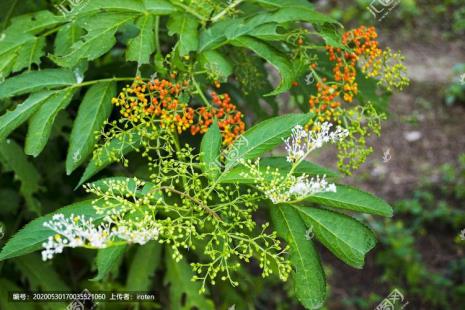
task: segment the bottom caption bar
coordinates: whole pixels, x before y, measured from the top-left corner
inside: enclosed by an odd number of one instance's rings
[[[79,293],[61,292],[9,292],[9,301],[12,302],[73,302],[77,301],[84,302],[88,301],[95,302],[134,302],[153,301],[157,301],[157,294],[150,292],[92,292],[85,290]]]

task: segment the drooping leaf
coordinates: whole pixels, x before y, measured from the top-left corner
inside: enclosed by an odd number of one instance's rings
[[[48,140],[56,117],[59,112],[67,107],[71,100],[76,89],[71,88],[60,92],[57,92],[45,101],[34,115],[30,119],[28,132],[26,137],[25,150],[26,154],[36,157],[40,154],[46,145]]]
[[[102,214],[98,214],[92,204],[93,200],[89,199],[63,207],[50,214],[38,218],[25,225],[25,227],[20,230],[10,239],[8,241],[2,249],[0,253],[0,261],[3,260],[12,258],[30,253],[38,250],[42,247],[42,243],[46,241],[48,237],[52,236],[56,233],[48,228],[43,226],[44,223],[51,220],[54,214],[62,213],[66,216],[70,216],[72,214],[76,214],[83,215],[88,218],[91,217],[96,221],[101,219],[106,215]]]
[[[139,65],[146,64],[150,63],[150,57],[155,50],[155,35],[154,31],[155,21],[155,16],[146,14],[140,17],[136,21],[136,25],[139,29],[139,34],[128,42],[128,46],[126,54],[126,61],[136,61]]]
[[[30,283],[31,287],[35,290],[42,289],[46,291],[69,291],[69,287],[64,282],[56,272],[51,265],[45,264],[37,253],[33,253],[28,255],[16,258],[14,261],[15,265],[21,270],[22,274],[26,276]]]
[[[170,298],[170,305],[173,310],[178,310],[182,309],[186,310],[194,307],[198,309],[215,309],[212,301],[206,298],[206,296],[199,293],[201,286],[200,282],[192,282],[191,279],[193,276],[190,266],[183,260],[176,262],[172,257],[171,251],[166,251],[165,259],[166,267],[166,273],[164,281],[165,284],[170,284],[169,292]]]
[[[394,214],[391,206],[381,199],[371,194],[346,185],[337,185],[337,192],[324,192],[315,194],[305,199],[307,201],[335,208],[342,209],[390,217]]]
[[[24,94],[44,89],[49,89],[66,86],[70,86],[76,84],[76,77],[72,71],[64,69],[42,69],[44,70],[26,72],[17,76],[5,80],[0,86],[0,99],[4,99],[10,97]]]
[[[40,189],[41,176],[33,164],[29,162],[21,147],[16,142],[11,139],[4,140],[0,140],[0,162],[6,169],[6,171],[14,171],[15,179],[19,180],[21,184],[20,191],[24,198],[29,209],[37,214],[41,214],[40,205],[34,196]]]
[[[237,18],[226,19],[216,23],[207,29],[201,32],[200,39],[199,50],[202,51],[210,49],[215,49],[227,43],[231,43],[237,39],[241,39],[246,36],[251,36],[258,31],[263,31],[268,32],[269,37],[277,38],[275,31],[276,27],[281,24],[285,24],[289,22],[308,22],[317,25],[322,25],[327,23],[339,25],[336,20],[324,14],[320,13],[315,10],[307,3],[304,1],[299,4],[287,3],[274,3],[278,10],[273,12],[265,11],[248,18],[243,17]]]
[[[152,241],[143,246],[139,247],[138,248],[133,259],[130,267],[128,273],[126,285],[126,289],[129,291],[148,291],[150,288],[153,281],[153,277],[157,268],[159,267],[161,261],[161,257],[162,247],[156,241]]]
[[[288,90],[292,87],[292,83],[295,79],[295,75],[291,65],[283,55],[281,55],[271,47],[265,43],[250,37],[241,37],[231,41],[231,44],[241,47],[250,49],[254,52],[259,56],[263,58],[277,69],[281,76],[281,80],[279,84],[274,91],[266,95],[270,96],[279,94]]]
[[[271,118],[259,123],[248,130],[234,143],[230,151],[226,156],[226,167],[229,169],[239,164],[238,160],[242,159],[246,160],[250,159],[254,159],[260,156],[264,153],[283,143],[283,139],[290,135],[292,128],[298,125],[304,125],[310,118],[310,114],[290,114]]]
[[[312,240],[307,239],[308,236],[306,227],[299,215],[291,206],[283,205],[271,206],[271,215],[275,229],[280,237],[286,240],[290,248],[290,260],[294,268],[292,276],[296,295],[300,302],[308,309],[319,309],[322,305],[326,296],[326,284],[325,275],[319,257]]]
[[[77,116],[72,129],[66,161],[66,169],[68,176],[72,172],[86,160],[92,152],[96,141],[96,132],[100,130],[111,113],[112,107],[111,99],[116,95],[116,84],[113,82],[108,82],[104,83],[99,83],[91,87],[87,92],[79,108]]]
[[[100,281],[106,278],[109,273],[117,266],[118,266],[126,250],[127,245],[123,245],[119,246],[115,246],[102,249],[98,250],[97,256],[96,258],[96,262],[98,273],[91,281]]]
[[[270,166],[270,171],[274,171],[278,170],[279,173],[284,176],[288,174],[291,169],[291,164],[283,157],[267,157],[261,159],[259,169],[265,177],[272,177],[264,173]],[[256,180],[252,177],[247,175],[249,168],[242,165],[238,165],[229,171],[225,172],[221,177],[221,183],[232,183],[253,184]],[[325,175],[330,178],[334,178],[338,177],[338,173],[308,161],[304,161],[294,170],[294,175],[300,175],[304,173],[310,176],[321,176]]]
[[[336,256],[347,264],[356,268],[362,268],[364,264],[364,256],[376,245],[376,239],[373,232],[367,227],[358,221],[348,216],[338,213],[326,210],[295,205],[292,205],[299,213],[301,217],[308,227],[310,227],[315,234],[316,238]]]
[[[3,140],[12,132],[30,118],[40,107],[49,97],[53,95],[53,91],[45,91],[32,94],[29,98],[22,103],[17,105],[15,109],[7,112],[0,117],[0,141]]]
[[[202,164],[202,168],[207,175],[212,179],[216,179],[220,173],[221,169],[220,164],[220,153],[222,141],[221,133],[216,118],[213,124],[209,128],[207,132],[202,139],[200,150],[200,161]]]
[[[50,57],[57,65],[64,67],[74,67],[81,59],[85,59],[91,61],[101,56],[107,52],[115,45],[116,41],[115,34],[118,29],[125,24],[133,20],[138,16],[133,13],[106,12],[108,13],[100,13],[97,18],[91,16],[80,19],[78,24],[87,31],[86,35],[74,44],[72,46],[71,51],[67,54],[62,56],[52,55]]]
[[[178,47],[180,56],[185,56],[191,51],[195,51],[198,49],[199,41],[199,35],[197,29],[199,25],[199,21],[193,16],[187,13],[180,13],[171,15],[167,25],[169,31],[169,35],[177,34],[179,38],[178,43]]]

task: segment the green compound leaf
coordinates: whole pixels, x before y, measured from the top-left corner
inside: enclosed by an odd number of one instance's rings
[[[96,258],[96,262],[98,273],[91,281],[100,281],[106,278],[111,271],[118,266],[122,259],[126,250],[127,246],[125,244],[120,246],[115,246],[102,249],[98,250],[97,256]]]
[[[200,161],[202,164],[202,169],[210,178],[214,180],[219,176],[221,169],[219,159],[220,161],[220,154],[222,142],[222,138],[220,130],[218,126],[216,118],[215,120],[206,133],[202,139],[200,150]]]
[[[268,166],[270,172],[278,170],[280,174],[284,176],[288,174],[292,167],[285,157],[266,157],[261,159],[259,169],[264,177],[272,177],[264,173],[268,170]],[[256,179],[246,174],[250,169],[242,165],[239,165],[234,168],[226,172],[221,176],[220,181],[222,183],[230,183],[253,184]],[[304,161],[294,170],[294,175],[300,175],[304,173],[311,176],[321,176],[325,175],[330,178],[338,178],[338,173],[308,161]]]
[[[72,99],[75,89],[66,89],[63,91],[57,92],[46,100],[41,106],[35,114],[31,117],[25,145],[25,153],[37,157],[45,147],[50,136],[55,119],[59,112],[68,106]]]
[[[319,309],[322,305],[326,297],[326,284],[325,275],[319,257],[312,240],[307,240],[307,234],[306,227],[299,215],[292,207],[285,205],[279,205],[275,206],[271,206],[271,215],[274,227],[280,237],[286,240],[290,248],[290,260],[295,270],[292,275],[295,292],[298,299],[307,309]]]
[[[30,118],[51,95],[55,92],[49,91],[33,93],[29,98],[22,103],[17,105],[15,109],[7,112],[0,117],[0,141],[5,139],[8,135]]]
[[[367,227],[358,221],[348,216],[327,210],[305,207],[296,205],[292,205],[298,212],[308,227],[310,227],[315,234],[316,238],[336,256],[350,266],[361,269],[364,264],[364,256],[376,245],[376,239],[374,233]]]
[[[150,56],[152,55],[156,48],[154,28],[155,26],[155,17],[152,15],[143,15],[136,20],[136,25],[140,30],[139,34],[128,42],[128,46],[126,54],[126,61],[136,61],[139,66],[143,64],[150,64]]]
[[[80,186],[96,174],[112,163],[119,161],[127,154],[132,151],[137,150],[140,146],[142,142],[142,138],[139,134],[136,127],[123,132],[106,143],[94,152],[94,156],[87,166],[77,186],[78,187]]]
[[[155,273],[161,262],[161,258],[162,248],[159,243],[155,241],[151,241],[145,245],[138,247],[129,269],[128,274],[126,285],[126,289],[129,291],[148,291],[150,288],[153,281],[153,277]]]
[[[70,138],[70,142],[66,160],[66,170],[68,175],[70,174],[86,160],[92,153],[96,140],[96,132],[101,130],[105,122],[111,114],[112,108],[111,100],[116,94],[116,83],[112,82],[100,83],[93,86],[88,90],[79,108],[77,116],[73,126]]]
[[[115,34],[118,29],[125,24],[131,21],[138,16],[133,13],[114,13],[102,13],[98,15],[98,18],[91,16],[80,19],[78,23],[81,27],[87,31],[87,34],[78,41],[72,45],[71,51],[67,54],[62,56],[51,55],[50,58],[58,65],[64,67],[72,67],[78,64],[81,59],[94,60],[106,53],[115,45],[116,41]]]
[[[176,14],[171,15],[167,25],[169,32],[168,34],[171,35],[177,34],[179,38],[178,43],[179,55],[183,56],[187,55],[190,51],[197,51],[199,44],[199,36],[197,28],[198,28],[199,24],[198,20],[193,16],[186,13]]]
[[[291,64],[287,60],[285,57],[276,51],[270,46],[260,41],[250,37],[241,37],[231,41],[231,44],[237,46],[247,48],[253,51],[259,56],[264,59],[276,68],[279,72],[281,76],[281,80],[279,84],[274,91],[264,96],[270,96],[279,94],[284,92],[288,90],[292,87],[292,83],[295,79],[295,74]]]
[[[4,166],[6,171],[12,171],[15,175],[15,179],[20,181],[21,184],[20,191],[24,198],[29,209],[33,212],[40,214],[41,212],[39,203],[34,196],[40,189],[40,184],[41,178],[40,174],[32,163],[29,162],[21,147],[14,141],[10,139],[0,140],[0,162]]]
[[[389,217],[392,217],[393,213],[392,207],[383,200],[371,194],[346,185],[337,185],[337,192],[324,192],[315,194],[305,199],[307,201],[330,207],[378,215]]]
[[[19,231],[5,244],[0,253],[0,261],[24,255],[41,249],[42,243],[55,234],[52,230],[43,226],[44,223],[51,220],[54,214],[62,213],[66,216],[71,216],[71,214],[76,214],[83,215],[87,217],[91,217],[96,221],[101,219],[106,215],[102,214],[97,214],[95,209],[92,204],[93,200],[89,199],[84,201],[72,204],[57,210],[50,214],[38,218],[32,221]]]
[[[170,304],[173,310],[185,310],[195,308],[205,310],[214,309],[214,303],[199,293],[201,287],[201,283],[191,281],[193,274],[191,268],[184,259],[178,262],[175,261],[172,257],[171,251],[166,251],[165,259],[167,272],[164,281],[165,284],[170,284]]]
[[[10,97],[24,94],[44,89],[49,89],[66,86],[73,86],[76,82],[76,77],[72,71],[64,69],[43,69],[45,70],[26,72],[17,76],[8,79],[1,84],[0,85],[0,99],[4,99]]]
[[[231,150],[226,156],[226,168],[228,170],[239,164],[239,160],[243,159],[245,160],[254,159],[260,156],[264,153],[283,143],[283,139],[289,136],[293,127],[297,125],[304,125],[310,118],[311,114],[287,114],[289,115],[278,116],[264,121],[254,126],[248,130],[232,145]]]

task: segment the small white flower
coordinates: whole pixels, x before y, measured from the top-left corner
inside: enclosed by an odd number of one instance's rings
[[[325,176],[322,177],[318,176],[310,178],[306,175],[302,175],[294,179],[294,184],[289,188],[289,193],[296,198],[301,198],[323,192],[336,192],[336,188],[335,184],[327,182]]]
[[[312,151],[322,147],[326,143],[335,143],[344,139],[349,133],[347,129],[337,126],[336,130],[331,131],[332,123],[325,122],[320,125],[320,131],[307,131],[300,125],[294,127],[292,130],[291,136],[285,140],[285,147],[288,153],[287,160],[292,163],[297,162],[307,156]]]

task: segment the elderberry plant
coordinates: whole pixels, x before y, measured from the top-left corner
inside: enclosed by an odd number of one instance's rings
[[[254,289],[277,280],[293,282],[288,291],[307,309],[321,308],[326,298],[326,278],[315,243],[320,242],[344,263],[362,269],[365,255],[375,246],[376,238],[368,227],[350,215],[355,212],[391,217],[393,211],[387,203],[366,192],[341,184],[338,173],[308,161],[314,150],[333,143],[338,149],[339,169],[347,174],[358,168],[372,151],[365,141],[372,134],[379,135],[390,92],[408,86],[402,54],[379,46],[376,29],[362,26],[349,31],[332,18],[316,11],[306,0],[195,0],[99,0],[72,2],[65,11],[53,1],[38,1],[28,6],[12,6],[0,39],[0,100],[0,162],[3,170],[12,171],[21,184],[18,190],[10,179],[6,186],[22,194],[26,206],[11,206],[20,215],[4,218],[10,238],[0,252],[8,273],[21,272],[31,287],[46,290],[75,290],[86,285],[94,264],[97,273],[91,288],[136,291],[156,289],[164,297],[160,305],[175,309],[212,309],[236,304],[239,309],[253,306],[258,294]],[[74,273],[64,283],[61,263],[78,261],[83,273]],[[0,293],[15,290],[19,282],[1,277]],[[27,270],[38,270],[47,278],[36,277]],[[307,229],[313,229],[315,240],[307,240]],[[42,259],[33,252],[42,250]]]

